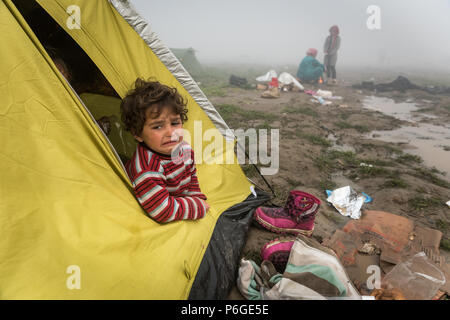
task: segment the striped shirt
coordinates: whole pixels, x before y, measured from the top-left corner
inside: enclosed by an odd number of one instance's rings
[[[151,218],[160,223],[164,223],[179,220],[194,220],[202,218],[205,214],[206,208],[204,204],[200,199],[205,200],[207,199],[200,189],[196,173],[196,168],[194,162],[194,153],[192,149],[188,144],[184,142],[179,147],[178,156],[173,158],[169,155],[162,155],[151,150],[142,143],[138,144],[137,148],[131,159],[126,163],[125,167],[132,182],[135,195],[143,208]]]

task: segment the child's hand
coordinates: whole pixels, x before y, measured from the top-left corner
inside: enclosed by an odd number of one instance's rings
[[[206,213],[208,211],[210,207],[208,203],[202,199],[200,199],[203,203],[206,209]]]

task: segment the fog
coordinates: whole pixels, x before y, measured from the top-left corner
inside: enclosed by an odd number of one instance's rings
[[[370,67],[383,69],[406,68],[417,70],[437,70],[450,72],[450,0],[371,0],[325,0],[319,1],[289,0],[229,0],[225,1],[209,0],[167,0],[163,1],[131,0],[135,7],[165,44],[172,48],[194,48],[200,63],[249,63],[274,64],[298,64],[304,56],[307,49],[311,47],[319,50],[318,59],[323,61],[323,45],[330,26],[336,24],[340,27],[341,45],[338,55],[338,66]],[[373,11],[367,12],[369,5],[376,5],[380,9],[379,16],[375,16]],[[372,31],[367,25],[368,20],[372,22]]]

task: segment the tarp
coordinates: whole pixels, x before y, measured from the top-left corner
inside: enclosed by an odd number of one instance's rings
[[[0,230],[2,237],[0,244],[0,299],[187,299],[219,216],[228,208],[245,200],[250,193],[250,184],[238,165],[201,164],[197,166],[200,187],[207,196],[211,209],[204,219],[196,221],[185,221],[161,225],[148,218],[134,197],[129,180],[115,151],[79,98],[61,75],[14,5],[8,0],[1,0],[0,5],[0,34],[2,45],[0,49],[0,91],[2,98],[0,106],[0,132],[2,143],[0,154],[1,181]],[[176,87],[187,99],[190,119],[185,127],[193,132],[193,120],[201,121],[203,128],[217,130],[211,118],[178,80],[108,1],[67,0],[40,0],[40,4],[73,38],[91,58],[122,98],[138,76],[146,78],[153,76],[165,84]],[[66,22],[69,16],[67,8],[74,5],[81,7],[81,29],[68,29]]]

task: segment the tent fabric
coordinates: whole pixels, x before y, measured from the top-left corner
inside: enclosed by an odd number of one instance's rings
[[[219,216],[227,209],[245,200],[250,193],[250,184],[237,164],[220,165],[203,163],[197,166],[200,186],[208,198],[211,209],[203,219],[196,221],[185,221],[161,225],[148,218],[133,195],[131,185],[120,161],[111,145],[81,101],[58,71],[44,49],[10,0],[1,0],[0,5],[0,35],[2,43],[9,44],[0,48],[0,91],[2,99],[0,106],[0,127],[2,142],[0,153],[1,183],[0,230],[3,239],[0,243],[0,299],[187,299]],[[217,130],[209,118],[180,83],[107,1],[49,1],[40,0],[39,4],[60,24],[87,53],[122,98],[138,76],[148,77],[153,76],[165,84],[174,86],[187,97],[190,120],[186,125],[187,130],[193,131],[193,119],[201,121],[204,129]],[[66,26],[67,15],[66,7],[77,4],[81,9],[83,28],[70,30]]]
[[[214,124],[224,136],[228,140],[234,140],[234,135],[220,115],[189,74],[170,49],[161,42],[155,32],[152,32],[150,27],[146,21],[138,14],[132,4],[127,1],[113,0],[109,0],[117,11],[122,16],[147,44],[166,67],[189,92],[193,98],[206,113]]]
[[[236,284],[237,273],[238,269],[241,250],[245,243],[249,226],[252,220],[256,208],[270,199],[269,194],[257,189],[255,193],[256,198],[252,193],[244,202],[237,204],[223,213],[217,223],[210,242],[189,295],[189,299],[194,300],[209,300],[216,299],[223,300],[227,298],[232,286]]]

